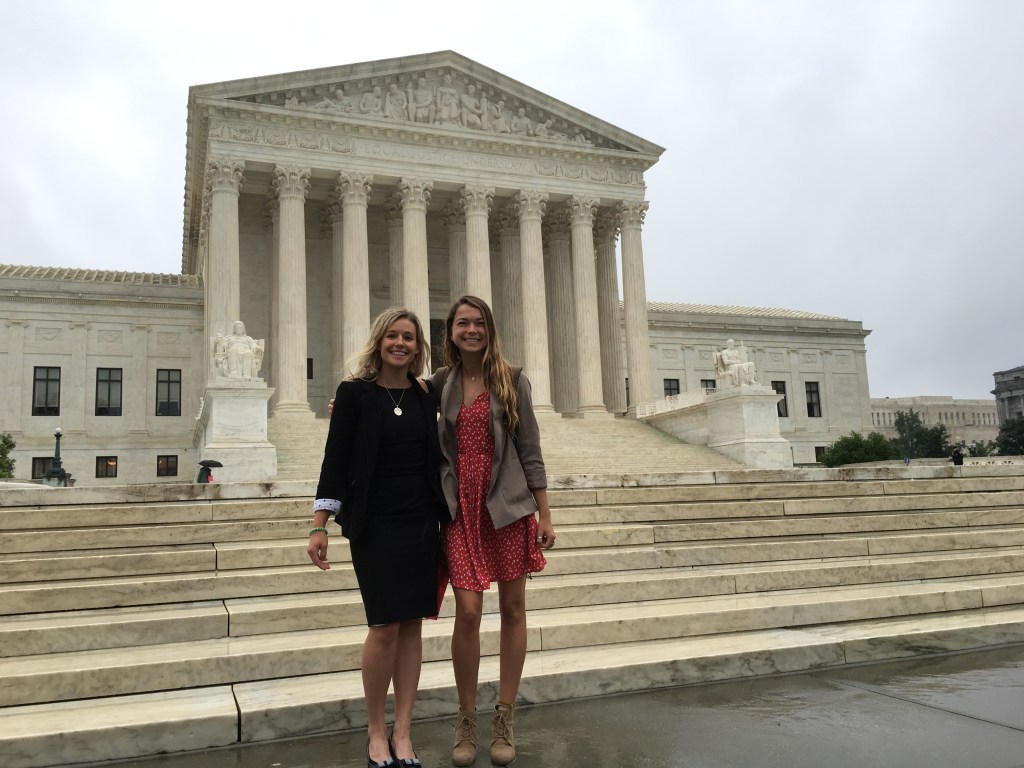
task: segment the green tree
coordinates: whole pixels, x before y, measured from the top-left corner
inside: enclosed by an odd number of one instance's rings
[[[1024,455],[1024,415],[1005,420],[1000,427],[999,433],[995,441],[1000,455],[1009,456]]]
[[[906,412],[900,411],[895,414],[894,423],[898,436],[892,440],[898,451],[900,457],[919,458],[947,458],[951,449],[948,432],[944,424],[939,424],[933,427],[925,427],[919,414],[911,410]]]
[[[15,448],[16,444],[12,436],[8,433],[0,433],[0,478],[13,478],[14,473],[15,460],[10,457],[11,451]]]
[[[997,453],[998,447],[994,441],[979,440],[971,443],[965,452],[974,457],[984,457],[993,456]]]
[[[891,442],[878,432],[871,432],[866,438],[860,433],[853,431],[848,435],[844,436],[827,448],[822,457],[821,463],[828,467],[834,467],[848,464],[889,460],[899,458],[898,454]]]

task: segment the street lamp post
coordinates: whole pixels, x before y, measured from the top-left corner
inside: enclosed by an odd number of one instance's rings
[[[66,487],[68,484],[68,473],[63,469],[60,454],[60,443],[62,435],[61,427],[57,427],[54,432],[55,442],[55,449],[50,468],[44,477],[44,484],[55,487]]]

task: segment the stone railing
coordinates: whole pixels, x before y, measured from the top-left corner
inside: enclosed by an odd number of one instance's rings
[[[702,404],[706,401],[707,395],[717,391],[713,389],[699,389],[693,391],[685,392],[663,398],[650,403],[641,404],[636,407],[636,415],[638,419]]]

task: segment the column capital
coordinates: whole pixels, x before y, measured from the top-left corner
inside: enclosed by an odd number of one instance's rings
[[[212,192],[228,192],[238,195],[244,178],[244,161],[232,158],[212,158],[207,161],[205,184]]]
[[[462,206],[452,199],[442,208],[441,217],[444,225],[449,232],[465,232],[465,214]]]
[[[641,228],[644,221],[645,216],[649,206],[649,201],[620,201],[615,207],[617,220],[620,227]]]
[[[332,194],[328,199],[327,203],[324,208],[324,217],[332,226],[343,222],[343,206],[338,197]]]
[[[544,214],[548,199],[548,193],[535,190],[520,190],[513,198],[512,206],[521,220],[531,219],[540,220]]]
[[[382,206],[382,211],[385,222],[390,226],[401,226],[402,222],[402,203],[400,195],[396,194],[386,199]]]
[[[543,220],[544,236],[546,240],[560,240],[567,241],[569,237],[571,220],[571,213],[567,207],[563,205],[555,208],[546,215]]]
[[[425,180],[414,177],[402,178],[399,184],[399,192],[401,199],[403,210],[413,206],[421,208],[425,210],[431,196],[433,184],[432,180]]]
[[[566,200],[566,205],[570,212],[572,223],[581,223],[592,224],[595,213],[599,202],[597,198],[592,198],[576,196],[572,196]]]
[[[338,176],[335,192],[344,204],[357,204],[366,205],[370,196],[374,179],[373,175],[341,171]]]
[[[594,226],[595,240],[599,242],[604,242],[611,241],[613,245],[618,236],[618,224],[617,217],[614,213],[604,210],[594,217]]]
[[[310,185],[309,178],[312,171],[308,168],[301,168],[297,166],[279,166],[275,166],[273,184],[279,198],[288,197],[298,198],[304,200]]]
[[[486,215],[489,211],[495,191],[494,187],[488,187],[477,185],[466,185],[460,189],[459,193],[461,197],[462,203],[466,214],[481,214]]]

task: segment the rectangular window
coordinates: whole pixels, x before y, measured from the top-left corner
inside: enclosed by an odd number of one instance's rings
[[[157,369],[156,416],[181,416],[181,369]]]
[[[306,363],[307,380],[311,380],[314,378],[313,373],[313,358],[307,358]]]
[[[118,460],[117,456],[96,456],[96,478],[117,478],[117,473]]]
[[[157,460],[157,477],[173,477],[178,475],[178,455],[158,455]]]
[[[673,378],[667,378],[663,380],[664,390],[664,395],[667,397],[680,394],[680,380]]]
[[[42,479],[50,469],[52,465],[53,457],[32,457],[32,479]]]
[[[701,379],[701,388],[708,390],[712,390],[716,389],[716,379]]]
[[[824,456],[825,450],[826,452],[826,447],[822,446],[814,446],[815,457],[815,461],[819,463],[821,462]]]
[[[819,386],[818,382],[806,382],[805,386],[807,409],[807,413],[808,417],[821,417],[821,406]]]
[[[780,418],[788,417],[788,404],[786,396],[786,381],[771,381],[771,386],[776,394],[782,395],[782,399],[777,404],[777,413]]]
[[[32,416],[53,416],[60,415],[60,385],[61,371],[60,367],[34,367],[34,383]]]
[[[97,368],[95,416],[122,416],[122,368]]]

